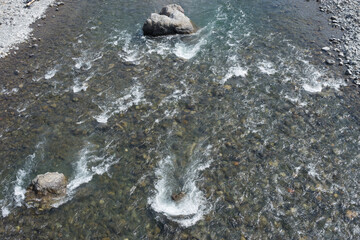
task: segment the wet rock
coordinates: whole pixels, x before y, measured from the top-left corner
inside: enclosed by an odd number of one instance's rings
[[[47,173],[36,176],[32,181],[26,193],[26,203],[36,202],[40,202],[43,208],[48,208],[52,204],[56,202],[62,198],[66,195],[67,180],[64,174],[56,172],[47,172]]]
[[[196,27],[187,16],[185,16],[183,8],[179,5],[175,4],[171,4],[162,8],[159,14],[153,12],[150,17],[146,21],[143,26],[144,35],[155,36],[167,35],[180,34],[190,34],[196,32]]]
[[[99,123],[96,125],[96,129],[100,130],[101,131],[106,131],[110,129],[110,126],[106,123]]]
[[[324,62],[329,65],[334,65],[335,64],[335,60],[331,59],[328,59]]]
[[[179,193],[175,193],[171,195],[172,200],[176,202],[180,201],[182,199],[186,196],[186,193],[185,192],[181,192]]]
[[[352,71],[349,69],[348,68],[345,72],[345,75],[352,75]]]
[[[348,210],[346,212],[346,217],[351,220],[352,220],[358,216],[358,213],[354,211]]]

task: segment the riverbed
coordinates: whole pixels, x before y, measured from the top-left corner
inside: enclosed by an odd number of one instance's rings
[[[346,81],[342,66],[324,64],[328,56],[321,49],[329,44],[327,39],[341,37],[341,30],[330,27],[326,14],[318,11],[317,2],[276,0],[250,1],[179,1],[186,13],[200,29],[197,33],[185,36],[143,37],[142,25],[151,12],[158,12],[168,1],[111,1],[69,1],[57,11],[50,8],[45,19],[35,23],[34,39],[21,45],[17,53],[1,60],[0,99],[0,202],[1,214],[0,235],[2,239],[290,239],[355,239],[359,237],[359,130],[358,91]],[[65,199],[50,210],[27,206],[23,199],[26,188],[35,176],[50,171],[63,172],[69,178],[68,193]],[[178,202],[172,200],[170,195],[184,191],[185,197]]]

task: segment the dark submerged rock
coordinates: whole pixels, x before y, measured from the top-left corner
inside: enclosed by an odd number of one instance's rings
[[[176,202],[180,201],[182,199],[186,196],[186,193],[185,192],[181,192],[179,193],[175,193],[171,195],[172,200]]]
[[[171,4],[162,8],[159,14],[153,12],[150,17],[146,21],[143,26],[144,35],[155,36],[167,35],[182,34],[190,34],[196,32],[196,27],[189,18],[185,16],[183,8],[179,5],[175,4]]]

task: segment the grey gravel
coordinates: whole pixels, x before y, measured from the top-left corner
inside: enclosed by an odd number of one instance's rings
[[[11,49],[15,49],[16,45],[28,39],[32,30],[30,26],[33,22],[42,17],[45,11],[48,7],[55,0],[46,0],[36,1],[32,4],[31,8],[24,8],[25,4],[24,0],[0,0],[0,22],[3,24],[0,24],[0,58],[5,57]]]
[[[335,21],[337,25],[333,25],[334,27],[338,27],[345,32],[341,39],[337,39],[333,38],[329,39],[330,43],[336,45],[340,50],[339,57],[345,60],[342,61],[349,69],[344,73],[347,75],[352,75],[352,77],[358,78],[360,73],[359,69],[360,59],[360,26],[359,28],[360,16],[359,12],[360,6],[360,1],[356,0],[328,0],[324,1],[320,1],[320,11],[328,13],[331,24]]]

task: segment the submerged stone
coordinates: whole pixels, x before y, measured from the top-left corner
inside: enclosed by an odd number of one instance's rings
[[[159,14],[157,13],[152,13],[150,17],[146,21],[143,26],[143,31],[144,35],[155,36],[167,35],[182,34],[190,34],[196,32],[196,27],[189,18],[185,16],[183,8],[179,5],[175,4],[171,4],[162,8]]]
[[[182,199],[186,196],[186,193],[185,192],[181,192],[179,193],[175,193],[171,195],[172,200],[176,202],[180,201]]]

